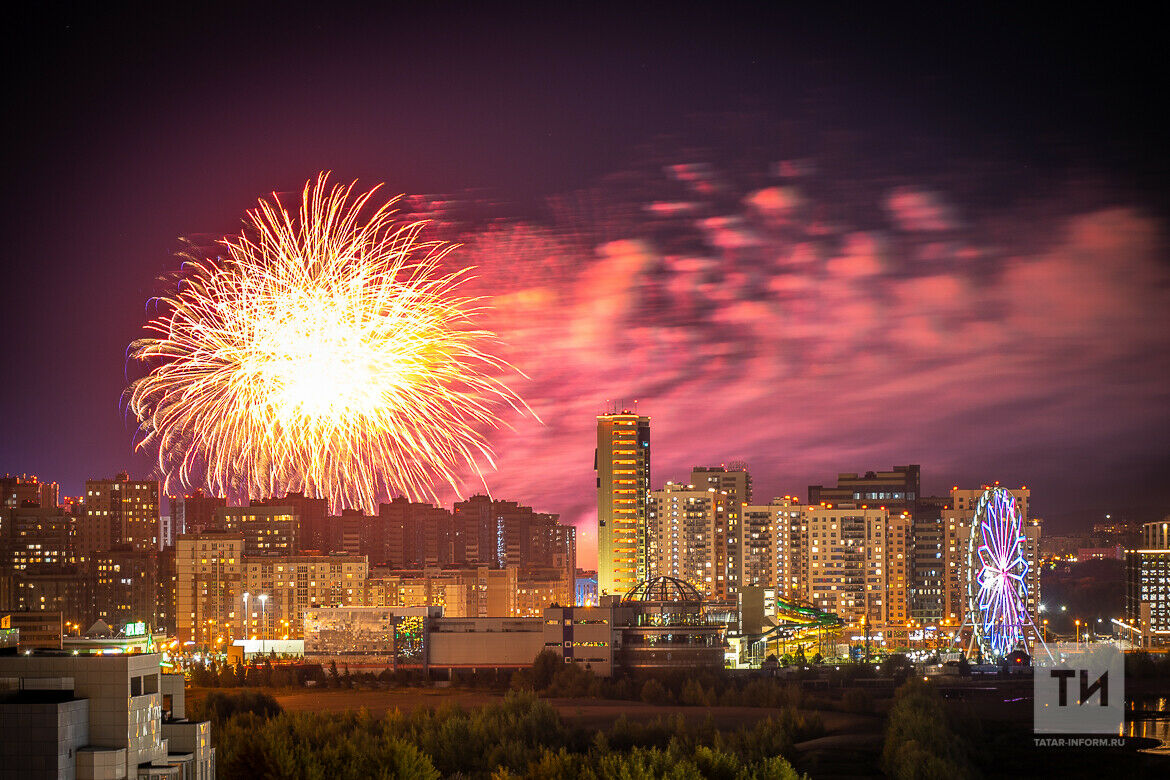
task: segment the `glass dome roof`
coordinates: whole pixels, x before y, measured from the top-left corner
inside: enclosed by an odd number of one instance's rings
[[[669,576],[662,576],[641,581],[622,597],[622,602],[674,602],[701,603],[704,599],[697,589],[688,582]]]

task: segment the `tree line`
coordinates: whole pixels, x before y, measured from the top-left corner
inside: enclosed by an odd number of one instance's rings
[[[785,756],[795,743],[821,734],[790,712],[733,731],[717,730],[710,718],[700,721],[679,716],[640,724],[621,717],[608,729],[592,730],[568,726],[552,706],[530,693],[510,691],[500,704],[466,711],[455,705],[404,713],[395,710],[377,719],[364,710],[341,713],[283,712],[273,697],[257,692],[228,693],[214,690],[194,708],[193,716],[211,720],[219,774],[222,778],[463,778],[600,780],[613,777],[644,778],[754,780],[795,780],[799,775]]]

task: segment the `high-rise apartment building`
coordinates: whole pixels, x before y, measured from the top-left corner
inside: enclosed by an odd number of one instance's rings
[[[745,464],[733,464],[726,466],[697,466],[692,468],[690,483],[697,488],[710,488],[727,493],[732,500],[741,504],[750,504],[752,496],[752,480]]]
[[[369,516],[356,509],[345,509],[340,516],[328,516],[327,521],[330,534],[330,542],[326,548],[331,552],[373,556],[378,563],[385,545],[383,526],[378,516]]]
[[[451,564],[454,553],[450,540],[451,536],[452,514],[448,510],[425,503],[412,502],[402,497],[397,497],[389,503],[380,504],[379,511],[384,552],[382,556],[370,555],[372,560],[381,561],[393,568],[416,568]]]
[[[1125,620],[1129,631],[1124,637],[1140,647],[1148,648],[1170,644],[1170,515],[1160,521],[1142,524],[1141,545],[1136,549],[1125,550],[1126,578]]]
[[[57,482],[40,482],[36,476],[17,476],[7,475],[0,478],[0,508],[16,508],[34,506],[44,508],[54,508],[58,506],[58,498],[59,488]]]
[[[915,501],[921,496],[920,469],[919,465],[896,466],[888,471],[872,471],[863,473],[839,473],[836,487],[813,485],[808,486],[808,505],[849,503],[858,505],[885,506],[892,514],[899,515],[904,510],[913,511]]]
[[[717,502],[722,503],[727,498],[711,489],[667,482],[663,489],[651,491],[648,504],[647,539],[649,569],[647,577],[669,576],[687,581],[706,597],[711,598],[716,591],[715,544]]]
[[[907,511],[913,524],[910,575],[911,615],[917,621],[930,624],[939,624],[945,619],[945,572],[943,548],[944,535],[942,517],[944,511],[951,508],[950,497],[929,497],[922,494],[920,466],[912,464],[881,471],[840,473],[835,488],[818,485],[808,486],[809,504],[839,504],[846,503],[867,507],[884,507],[895,517]]]
[[[89,611],[91,590],[86,577],[75,567],[14,571],[0,577],[7,580],[7,584],[0,583],[0,594],[8,590],[6,602],[0,598],[0,607],[19,612],[60,612],[65,621],[82,622]]]
[[[943,548],[945,541],[943,515],[952,507],[950,497],[920,497],[911,509],[912,527],[911,588],[911,618],[917,622],[929,625],[939,625],[946,616],[945,602],[946,572]]]
[[[576,536],[574,527],[559,524],[559,515],[539,512],[517,502],[495,499],[482,495],[476,495],[455,504],[446,527],[446,546],[451,550],[449,563],[453,565],[482,565],[501,568],[509,566],[575,568],[576,554]]]
[[[240,617],[243,611],[245,535],[237,533],[210,532],[197,535],[180,535],[175,541],[175,633],[181,644],[190,641],[202,646],[220,647],[229,645],[234,639],[241,638]]]
[[[74,518],[56,506],[41,507],[26,505],[15,508],[0,508],[0,567],[16,571],[29,569],[40,570],[46,567],[62,567],[74,563]]]
[[[152,628],[158,628],[167,615],[159,616],[160,575],[159,554],[154,551],[141,551],[124,547],[96,554],[86,562],[83,569],[90,592],[90,612],[82,620],[86,627],[96,620],[101,619],[111,626],[119,626],[129,622],[143,622]]]
[[[698,488],[705,487],[713,490],[722,499],[717,502],[713,546],[713,564],[716,570],[715,597],[722,599],[734,597],[741,583],[740,574],[743,567],[741,560],[743,553],[740,544],[742,533],[740,526],[742,521],[741,506],[751,503],[751,478],[745,464],[738,463],[727,466],[709,467],[693,467],[691,475],[691,484]]]
[[[124,471],[114,479],[87,480],[84,501],[84,514],[78,521],[78,545],[77,554],[79,559],[115,546],[128,546],[133,549],[145,551],[158,549],[159,503],[159,487],[156,480],[132,480]]]
[[[628,411],[601,415],[597,417],[597,448],[595,452],[595,469],[597,477],[598,513],[597,539],[598,551],[598,587],[602,594],[619,595],[627,592],[648,574],[647,504],[650,490],[650,419]]]
[[[300,548],[300,519],[291,506],[251,506],[247,507],[227,507],[216,511],[216,527],[224,532],[241,534],[246,540],[244,554],[250,556],[278,556],[295,554]]]
[[[255,639],[299,639],[303,637],[303,615],[306,610],[324,606],[361,606],[368,573],[367,559],[363,556],[332,554],[331,555],[271,556],[245,558],[243,577],[243,591],[240,615],[239,635]]]
[[[208,495],[201,489],[197,489],[188,494],[168,497],[171,522],[171,547],[178,534],[195,534],[217,530],[217,511],[226,507],[226,498]]]
[[[324,498],[314,498],[306,495],[302,492],[291,492],[282,497],[251,501],[251,506],[264,507],[288,507],[299,519],[299,550],[312,550],[322,552],[331,552],[335,550],[331,546],[333,538],[329,525],[328,501]]]
[[[794,599],[804,598],[800,587],[804,576],[807,549],[803,543],[804,533],[807,529],[801,502],[794,496],[775,497],[769,505],[743,505],[740,511],[742,519],[738,543],[741,553],[738,579],[741,586],[775,586],[781,598]]]
[[[979,501],[988,488],[960,489],[956,487],[951,490],[950,504],[953,508],[943,510],[941,519],[944,569],[944,605],[943,625],[960,627],[967,620],[968,588],[970,580],[969,555],[972,527]],[[1030,490],[1025,487],[1007,490],[1014,498],[1020,514],[1025,541],[1024,555],[1029,567],[1025,582],[1028,593],[1028,611],[1035,623],[1038,619],[1040,596],[1039,548],[1041,535],[1041,520],[1029,516]]]
[[[903,625],[909,620],[909,566],[911,521],[908,512],[892,515],[888,509],[858,507],[849,503],[806,507],[804,518],[808,529],[803,543],[807,545],[806,595],[815,608],[838,614],[847,624],[876,626]]]

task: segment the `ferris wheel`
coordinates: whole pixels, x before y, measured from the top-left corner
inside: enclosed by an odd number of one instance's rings
[[[1030,568],[1026,554],[1026,544],[1021,513],[1014,496],[1007,489],[997,487],[986,490],[980,498],[972,522],[968,553],[968,620],[973,628],[973,640],[984,657],[991,659],[1003,658],[1020,646],[1027,647],[1026,627],[1035,625],[1028,611],[1027,576]]]

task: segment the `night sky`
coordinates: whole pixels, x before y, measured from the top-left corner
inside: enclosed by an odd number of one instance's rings
[[[704,12],[610,10],[592,3],[495,11],[299,12],[289,4],[164,19],[153,5],[136,12],[43,15],[11,22],[9,47],[4,271],[0,304],[4,380],[0,385],[0,473],[34,473],[76,495],[86,477],[151,471],[154,457],[132,453],[133,425],[120,408],[127,345],[141,334],[147,300],[177,266],[178,237],[231,234],[261,194],[298,189],[320,170],[416,196],[411,207],[465,247],[453,259],[479,267],[477,289],[498,304],[485,320],[503,338],[503,354],[529,377],[512,383],[544,422],[515,416],[492,438],[500,467],[486,476],[491,491],[586,525],[593,511],[593,417],[611,399],[635,399],[652,420],[654,485],[686,478],[691,465],[747,461],[761,501],[835,479],[835,473],[919,462],[929,491],[998,480],[1032,487],[1035,512],[1063,531],[1110,512],[1148,520],[1170,510],[1170,263],[1166,260],[1165,134],[1154,27],[1139,17],[1005,14],[860,16],[851,5],[814,13],[721,5]]]

